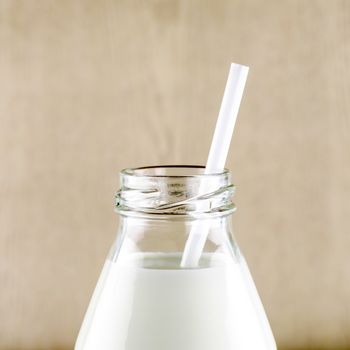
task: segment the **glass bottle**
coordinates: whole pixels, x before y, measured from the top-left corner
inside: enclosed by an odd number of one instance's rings
[[[276,346],[266,315],[244,259],[233,237],[231,227],[231,215],[235,209],[232,199],[234,188],[230,181],[229,171],[216,174],[205,175],[202,166],[160,166],[129,169],[121,171],[121,188],[116,197],[116,210],[120,215],[119,233],[106,261],[89,305],[74,350],[274,350]],[[194,223],[200,221],[206,228],[207,239],[198,264],[195,268],[183,268],[180,263],[186,242]],[[200,195],[200,188],[205,180],[207,192]]]

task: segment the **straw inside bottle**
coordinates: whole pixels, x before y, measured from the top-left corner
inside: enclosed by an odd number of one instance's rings
[[[205,170],[205,174],[218,173],[224,170],[226,160],[241,101],[243,96],[244,89],[248,74],[249,67],[242,65],[232,63],[230,69],[220,109],[212,141]],[[199,221],[195,221],[187,240],[181,262],[181,267],[186,268],[197,267],[208,235],[208,227],[204,225]],[[205,180],[201,184],[199,191],[201,195],[207,191]]]

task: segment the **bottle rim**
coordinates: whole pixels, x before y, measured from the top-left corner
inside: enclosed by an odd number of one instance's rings
[[[123,169],[120,173],[121,175],[151,178],[153,177],[158,178],[199,178],[203,177],[207,178],[221,176],[229,175],[230,171],[226,168],[222,171],[208,174],[204,173],[205,166],[201,165],[155,165],[153,166],[147,166],[127,168]],[[170,171],[176,169],[190,169],[199,171],[197,174],[190,173],[181,175],[177,174],[166,173],[162,174],[156,172],[157,170],[161,170]]]

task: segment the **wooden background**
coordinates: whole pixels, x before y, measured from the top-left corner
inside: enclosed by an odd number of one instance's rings
[[[211,0],[86,1],[80,0],[0,0],[0,349],[72,349],[84,312],[117,227],[117,215],[113,213],[113,195],[118,187],[118,171],[124,167],[167,163],[204,164],[206,158],[229,67],[231,61],[249,65],[251,70],[227,166],[232,170],[238,189],[236,200],[238,209],[234,219],[238,241],[249,263],[279,345],[291,348],[310,347],[336,349],[350,345],[350,116],[350,1],[331,0]]]

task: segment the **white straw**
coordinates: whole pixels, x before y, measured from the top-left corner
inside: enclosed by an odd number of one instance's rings
[[[230,69],[215,130],[205,170],[205,174],[218,173],[224,170],[226,160],[236,120],[243,94],[244,89],[248,74],[249,67],[232,63]],[[197,267],[201,255],[208,235],[208,227],[198,220],[195,221],[188,238],[185,247],[181,263],[181,267]],[[206,193],[205,182],[202,182],[199,190],[200,194]]]

